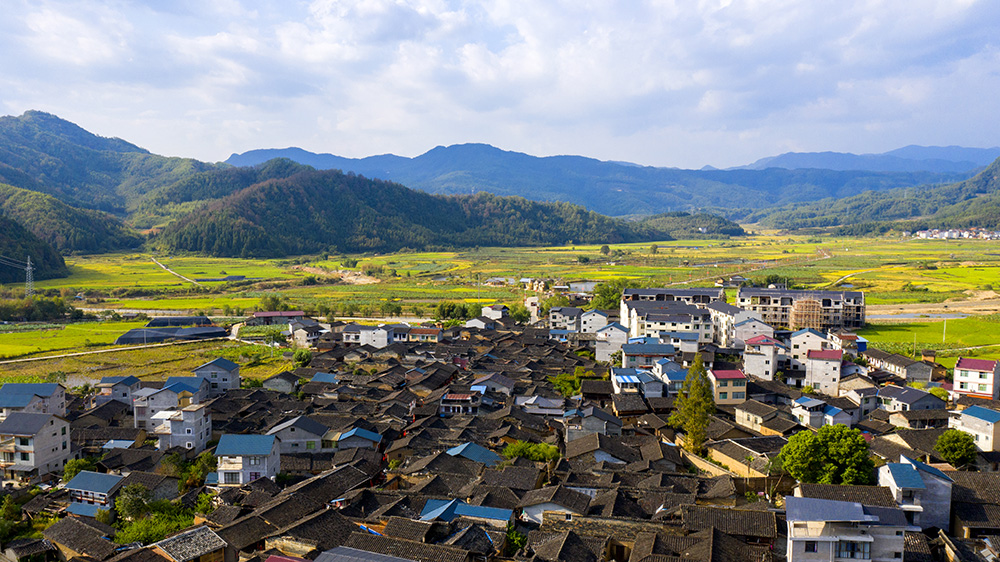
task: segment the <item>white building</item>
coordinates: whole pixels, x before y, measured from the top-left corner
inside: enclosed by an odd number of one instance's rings
[[[197,376],[208,380],[210,384],[209,395],[211,397],[219,396],[227,391],[240,388],[241,380],[239,372],[240,368],[238,364],[220,357],[193,369],[193,373]]]
[[[957,417],[952,417],[949,421],[949,427],[971,434],[974,438],[977,449],[984,452],[997,451],[1000,444],[1000,412],[979,406],[971,406],[961,411]]]
[[[833,396],[839,396],[839,385],[841,377],[841,365],[843,358],[843,351],[835,349],[814,350],[807,351],[805,364],[806,370],[805,385],[811,386],[818,392]]]
[[[608,314],[600,310],[590,310],[583,313],[581,317],[581,326],[580,331],[583,333],[594,333],[608,325]]]
[[[198,396],[199,392],[187,384],[175,383],[161,389],[151,388],[143,388],[133,393],[133,405],[134,427],[142,429],[152,429],[156,423],[152,417],[165,410],[172,410],[199,403]]]
[[[327,426],[304,416],[298,416],[279,424],[270,429],[267,434],[277,437],[280,441],[280,450],[281,454],[331,452],[336,450],[335,443],[331,440],[324,440],[330,430]]]
[[[774,380],[776,373],[784,369],[786,347],[775,339],[765,335],[761,335],[746,340],[743,356],[744,373],[769,381]]]
[[[33,483],[46,474],[61,472],[66,462],[71,456],[69,422],[57,415],[36,413],[13,412],[0,425],[0,466],[3,470],[3,480]]]
[[[908,524],[902,510],[896,508],[865,506],[859,503],[851,502],[786,496],[785,501],[788,532],[787,557],[788,562],[813,561],[826,561],[831,562],[852,559],[887,561],[902,560],[904,549],[904,537]]]
[[[0,415],[4,418],[14,412],[53,414],[65,417],[66,411],[65,387],[56,383],[5,383],[0,388]]]
[[[959,357],[954,370],[954,392],[968,395],[996,400],[1000,399],[1000,387],[997,383],[997,378],[1000,371],[1000,362],[993,360],[974,359]]]
[[[280,440],[272,435],[242,435],[224,434],[221,438],[215,452],[217,459],[217,485],[222,486],[240,486],[261,478],[274,478],[280,471]]]
[[[207,404],[191,404],[178,409],[169,409],[160,411],[150,416],[151,424],[153,428],[151,433],[158,439],[158,450],[165,450],[180,447],[199,453],[205,450],[212,434],[212,418]]]

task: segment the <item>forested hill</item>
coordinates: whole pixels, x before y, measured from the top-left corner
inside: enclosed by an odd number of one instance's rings
[[[100,137],[56,116],[36,111],[29,111],[18,117],[8,116],[0,117],[0,182],[22,188],[47,193],[72,206],[102,210],[123,216],[146,192],[185,178],[194,173],[220,167],[190,159],[157,156],[124,140]]]
[[[746,234],[743,228],[738,224],[718,216],[707,214],[690,214],[683,212],[673,212],[653,216],[643,219],[642,223],[655,229],[666,232],[674,238],[680,239],[689,238],[713,237],[742,236]]]
[[[674,211],[695,211],[707,208],[724,215],[739,209],[763,209],[792,203],[851,196],[869,190],[882,191],[896,187],[959,181],[972,176],[972,170],[963,173],[849,171],[814,169],[715,170],[684,170],[608,162],[577,156],[539,157],[503,150],[485,144],[463,144],[436,148],[414,158],[386,155],[357,159],[344,158],[329,154],[315,154],[297,148],[259,150],[231,156],[226,162],[239,166],[256,165],[276,157],[283,157],[320,169],[338,169],[396,182],[432,193],[463,194],[485,191],[500,195],[514,195],[542,201],[567,201],[607,215],[649,215]]]
[[[0,256],[20,262],[25,262],[29,255],[35,268],[33,275],[35,279],[44,279],[67,276],[69,272],[61,255],[52,248],[52,246],[41,240],[12,219],[0,215]],[[25,279],[25,270],[5,264],[0,264],[0,283],[23,283]]]
[[[787,229],[840,226],[842,234],[860,234],[883,231],[893,228],[904,229],[969,227],[1000,228],[1000,158],[978,174],[967,180],[947,185],[900,189],[880,193],[870,192],[838,200],[829,199],[748,216],[747,222],[759,221],[762,226]]]
[[[327,251],[385,251],[442,246],[516,246],[579,243],[607,243],[669,239],[666,234],[649,226],[605,217],[578,206],[562,203],[538,203],[515,197],[501,197],[484,193],[468,196],[437,196],[415,191],[398,184],[335,171],[305,171],[286,178],[275,179],[251,186],[194,212],[166,228],[152,243],[165,249],[201,252],[215,256],[268,257]]]
[[[0,213],[20,223],[36,236],[52,245],[60,252],[99,253],[135,248],[144,243],[144,238],[123,223],[119,218],[100,211],[74,208],[48,195],[0,184]]]

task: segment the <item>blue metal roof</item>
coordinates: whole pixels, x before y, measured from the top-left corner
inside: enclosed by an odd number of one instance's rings
[[[77,490],[86,491],[103,494],[109,494],[123,478],[122,476],[88,471],[81,471],[68,482],[65,487],[71,490]]]
[[[682,332],[662,331],[658,334],[661,338],[665,338],[665,337],[682,341],[697,341],[699,337],[698,333],[690,332]]]
[[[376,443],[380,443],[382,438],[380,434],[361,428],[354,428],[341,434],[340,440],[352,437],[360,437],[372,441]]]
[[[861,504],[853,502],[786,496],[785,495],[786,518],[789,523],[801,521],[852,522],[872,521],[878,518],[865,514]]]
[[[449,522],[456,518],[464,516],[474,518],[502,521],[509,521],[513,514],[512,510],[498,508],[470,505],[461,500],[456,499],[450,500],[429,499],[425,504],[420,517],[420,521],[429,521],[440,519]]]
[[[74,515],[90,517],[96,517],[97,511],[101,509],[110,510],[110,506],[104,506],[93,504],[87,504],[75,502],[71,502],[66,509],[67,512]]]
[[[33,396],[48,397],[52,395],[59,386],[57,383],[8,383],[0,387],[0,407],[17,408],[23,407],[29,404]]]
[[[890,463],[886,465],[896,485],[901,488],[922,489],[926,488],[925,484],[914,466],[910,464],[902,463]]]
[[[118,440],[113,439],[106,442],[102,447],[102,449],[110,449],[119,448],[126,449],[131,447],[134,443],[134,441],[126,440],[124,439]]]
[[[329,383],[335,383],[339,382],[336,374],[330,373],[317,372],[311,380],[312,382]]]
[[[639,384],[639,377],[632,375],[616,375],[615,378],[618,383],[633,384]]]
[[[905,456],[901,456],[901,461],[911,464],[918,470],[926,472],[934,476],[949,482],[954,482],[951,478],[938,469]]]
[[[193,369],[196,371],[205,367],[212,366],[218,367],[224,369],[228,371],[232,371],[238,368],[239,365],[225,358],[220,357]]]
[[[275,437],[272,435],[251,435],[225,434],[221,436],[215,452],[216,456],[266,456],[270,454],[275,442]]]
[[[824,415],[833,417],[843,412],[843,410],[839,408],[830,405],[826,405],[826,406],[823,410]]]
[[[622,349],[623,354],[628,355],[655,355],[668,356],[677,354],[674,346],[670,344],[647,344],[623,344]]]
[[[962,415],[968,415],[989,423],[996,423],[1000,422],[1000,412],[979,406],[971,406],[962,411]]]
[[[469,442],[462,445],[451,448],[446,451],[450,456],[460,456],[474,461],[479,462],[491,467],[503,460],[501,456],[490,450],[475,443]]]
[[[826,403],[822,401],[817,399],[810,398],[806,396],[802,396],[794,401],[795,403],[800,405],[806,408],[810,408],[825,404]]]
[[[137,377],[129,375],[130,376],[110,376],[101,378],[100,383],[105,384],[125,384],[126,386],[130,386],[134,384],[141,382]]]

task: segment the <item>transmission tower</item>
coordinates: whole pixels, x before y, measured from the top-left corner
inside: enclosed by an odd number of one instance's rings
[[[34,294],[33,277],[33,272],[34,268],[31,261],[31,257],[30,254],[27,258],[27,264],[25,268],[26,274],[26,283],[25,292],[26,296],[31,296]]]

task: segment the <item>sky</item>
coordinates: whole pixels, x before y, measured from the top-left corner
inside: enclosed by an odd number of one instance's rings
[[[413,157],[440,145],[478,142],[539,156],[570,154],[650,165],[688,168],[736,166],[789,151],[881,152],[908,145],[992,147],[1000,144],[1000,3],[993,0],[677,1],[503,0],[318,0],[314,1],[172,0],[168,2],[4,0],[0,26],[0,115],[19,115],[30,108],[53,113],[102,136],[123,138],[158,154],[221,162],[234,152],[291,146],[350,157],[390,153]]]

